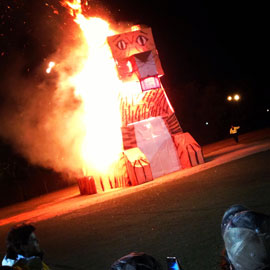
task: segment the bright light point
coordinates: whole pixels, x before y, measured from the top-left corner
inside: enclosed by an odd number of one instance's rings
[[[131,62],[129,61],[128,60],[127,65],[130,73],[131,72],[133,71]]]
[[[206,122],[205,125],[208,125],[208,122]]]
[[[227,99],[229,101],[233,100],[232,99],[232,96],[228,96]]]
[[[151,128],[151,124],[149,123],[147,123],[146,126],[149,130]]]
[[[234,96],[234,100],[238,101],[240,98],[241,97],[237,94],[235,95]]]
[[[265,110],[268,112],[269,112],[269,109]]]
[[[140,25],[134,25],[131,27],[131,31],[136,31],[141,29]]]
[[[55,66],[55,62],[51,62],[53,61],[49,62],[48,68],[46,69],[46,73],[50,73],[52,68]]]

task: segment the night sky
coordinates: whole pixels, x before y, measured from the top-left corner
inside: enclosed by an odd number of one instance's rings
[[[183,130],[191,133],[200,144],[204,144],[227,137],[230,124],[240,124],[242,132],[269,126],[269,114],[266,109],[270,109],[269,86],[269,17],[266,3],[241,1],[156,1],[140,0],[134,1],[104,0],[102,1],[89,1],[89,6],[83,11],[89,15],[95,15],[104,9],[106,15],[118,22],[129,22],[135,24],[143,24],[152,27],[153,34],[165,74],[162,78],[163,83]],[[1,107],[12,106],[17,109],[16,105],[10,101],[12,97],[6,97],[10,91],[14,92],[14,86],[9,82],[16,81],[17,76],[35,80],[41,80],[40,68],[49,57],[59,49],[59,45],[66,39],[70,42],[76,42],[76,37],[72,36],[72,28],[77,27],[65,8],[60,5],[58,1],[25,0],[9,1],[1,0],[0,58],[1,86],[0,96],[1,100]],[[237,104],[229,103],[226,99],[227,95],[237,93],[241,94],[241,100]]]

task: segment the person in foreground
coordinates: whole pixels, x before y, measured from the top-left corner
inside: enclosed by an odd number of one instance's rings
[[[113,270],[162,270],[161,266],[158,261],[151,256],[146,254],[142,252],[134,252],[122,257],[116,261],[112,264],[110,269]]]
[[[26,224],[22,224],[16,226],[12,228],[8,234],[7,239],[7,249],[6,254],[2,262],[2,267],[12,267],[12,269],[25,270],[23,269],[34,270],[49,270],[49,267],[42,261],[43,257],[43,252],[40,248],[39,243],[34,232],[36,228],[32,225]]]
[[[225,246],[224,254],[221,266],[222,270],[270,270],[270,216],[253,211],[241,205],[232,205],[224,214],[221,225],[221,231]]]

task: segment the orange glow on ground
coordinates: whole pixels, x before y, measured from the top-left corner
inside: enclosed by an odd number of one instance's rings
[[[108,192],[100,194],[95,194],[91,196],[79,196],[79,191],[77,186],[70,187],[62,190],[51,193],[23,202],[10,206],[2,208],[0,214],[0,226],[25,222],[29,222],[33,223],[44,220],[60,216],[65,214],[72,213],[77,210],[123,196],[160,185],[164,185],[164,188],[171,181],[182,183],[190,180],[187,176],[193,175],[208,169],[257,153],[269,150],[270,142],[269,133],[270,129],[269,128],[240,135],[240,140],[245,143],[238,145],[234,144],[231,139],[228,139],[204,146],[204,155],[211,161],[186,170],[181,170],[161,177],[153,181],[148,182],[142,185],[134,186],[128,189],[115,189],[114,192]]]

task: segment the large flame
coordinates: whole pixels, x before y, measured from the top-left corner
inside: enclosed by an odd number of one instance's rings
[[[93,17],[87,18],[82,14],[80,1],[64,2],[70,9],[70,14],[74,16],[74,20],[80,27],[87,45],[85,55],[87,55],[83,62],[82,67],[78,73],[69,78],[68,82],[74,89],[74,95],[78,98],[82,100],[83,111],[82,118],[82,122],[84,126],[84,134],[80,150],[82,161],[82,168],[85,175],[93,174],[93,169],[98,174],[108,174],[110,169],[114,163],[119,159],[119,155],[122,150],[121,119],[118,98],[121,87],[121,81],[119,81],[114,61],[112,57],[111,52],[106,40],[108,36],[118,33],[111,29],[109,23],[102,19]]]

